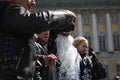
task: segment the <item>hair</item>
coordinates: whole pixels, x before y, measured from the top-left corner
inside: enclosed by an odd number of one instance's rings
[[[89,41],[85,38],[81,36],[79,36],[75,38],[73,43],[74,47],[78,48],[77,47],[82,43],[80,42],[87,41],[87,42]]]

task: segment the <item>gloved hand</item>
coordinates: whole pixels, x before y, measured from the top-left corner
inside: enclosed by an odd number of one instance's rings
[[[95,52],[92,48],[90,48],[88,50],[89,52],[89,56],[92,56],[94,60],[95,59],[97,58],[97,56]]]
[[[76,15],[72,12],[68,10],[58,10],[56,11],[49,11],[49,13],[50,17],[49,20],[51,23],[54,22],[52,23],[56,22],[57,24],[57,25],[54,29],[54,30],[62,32],[66,32],[73,31],[75,26],[75,23]]]

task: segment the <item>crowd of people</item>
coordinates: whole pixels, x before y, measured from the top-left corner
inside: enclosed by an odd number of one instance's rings
[[[98,80],[103,79],[106,77],[106,73],[104,68],[102,64],[99,61],[94,51],[95,50],[90,49],[88,43],[87,39],[83,37],[77,36],[79,37],[73,38],[69,33],[69,32],[74,30],[75,24],[76,14],[69,10],[48,10],[37,12],[31,12],[30,9],[36,4],[35,0],[2,0],[4,1],[0,1],[0,52],[0,80]],[[55,40],[56,46],[53,45],[49,46],[48,45],[50,33],[51,30],[59,31],[61,33],[56,33],[57,36],[56,36]],[[57,47],[52,49],[54,52],[48,50],[48,48],[53,47]],[[55,70],[55,71],[50,72],[53,66]],[[97,64],[98,65],[102,66],[98,68]],[[102,68],[102,71],[99,71],[100,68]]]

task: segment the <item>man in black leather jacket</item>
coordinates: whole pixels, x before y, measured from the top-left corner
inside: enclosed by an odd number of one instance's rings
[[[37,51],[36,49],[37,53],[36,51],[36,56],[42,55],[46,56],[50,56],[56,58],[56,60],[57,60],[56,56],[53,54],[49,54],[46,47],[47,45],[47,44],[49,37],[49,31],[44,31],[46,32],[37,33],[35,34],[36,40],[35,45],[36,43],[36,47]],[[49,71],[48,73],[49,69],[49,66],[55,67],[57,65],[50,65],[44,62],[43,65],[40,59],[39,61],[37,58],[36,63],[36,65],[34,77],[34,80],[42,80],[40,79],[45,80],[49,80],[48,75]]]
[[[34,39],[33,34],[37,32],[41,32],[53,29],[64,28],[70,28],[74,29],[74,22],[75,14],[68,10],[62,10],[52,11],[46,10],[48,11],[34,12],[34,13],[29,11],[29,10],[35,3],[35,1],[33,0],[3,0],[5,1],[0,1],[0,80],[30,80],[34,72],[35,63],[34,58],[35,54],[34,54],[36,51],[34,43]],[[43,57],[43,56],[38,57],[42,60],[44,60]]]

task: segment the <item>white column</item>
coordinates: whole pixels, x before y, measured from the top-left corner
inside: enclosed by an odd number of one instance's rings
[[[108,41],[108,51],[111,52],[113,51],[113,41],[111,40],[113,40],[112,36],[111,25],[110,15],[108,11],[106,14],[106,25],[107,29]]]
[[[79,13],[78,16],[78,34],[79,36],[83,36],[82,25],[82,20],[81,13]]]
[[[95,52],[99,52],[98,43],[98,34],[97,29],[96,16],[94,11],[92,14],[92,26],[93,38],[94,48]]]

